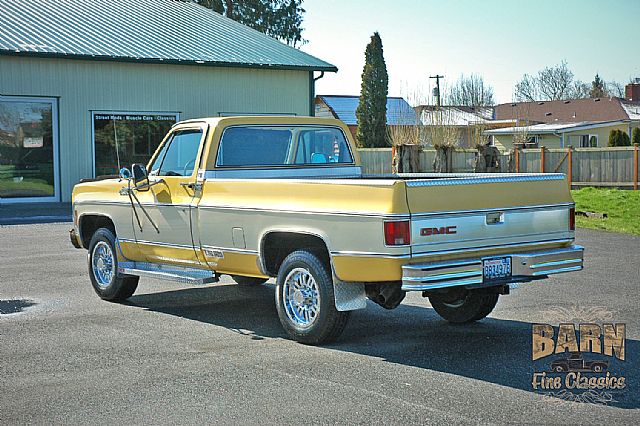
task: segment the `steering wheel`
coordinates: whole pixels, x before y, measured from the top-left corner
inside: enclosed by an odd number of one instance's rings
[[[192,166],[192,167],[195,166],[195,159],[193,159],[191,160],[185,164],[183,171],[183,176],[187,176],[187,170],[189,170],[189,167]],[[193,171],[193,168],[190,169]]]

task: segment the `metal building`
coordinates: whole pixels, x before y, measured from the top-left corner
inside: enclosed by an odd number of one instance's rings
[[[312,115],[314,110],[314,72],[337,71],[336,67],[196,4],[177,0],[112,0],[105,2],[90,0],[0,0],[0,165],[0,203],[51,201],[70,201],[72,186],[82,178],[117,173],[118,166],[147,161],[168,128],[176,121],[195,117],[249,114],[277,114]]]

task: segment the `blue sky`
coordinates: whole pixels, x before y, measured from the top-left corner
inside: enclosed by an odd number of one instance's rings
[[[364,50],[372,33],[377,30],[382,38],[389,77],[389,95],[424,100],[430,95],[432,84],[427,77],[437,73],[445,75],[445,83],[452,84],[462,74],[479,73],[494,89],[498,103],[511,102],[514,84],[526,73],[533,74],[544,67],[557,64],[565,60],[578,79],[591,82],[596,73],[606,80],[615,80],[625,84],[633,77],[640,77],[640,0],[543,0],[525,1],[519,0],[395,1],[361,0],[305,0],[303,6],[306,10],[303,35],[309,42],[301,49],[339,67],[338,74],[328,73],[316,85],[317,94],[359,94],[361,73],[364,62]]]

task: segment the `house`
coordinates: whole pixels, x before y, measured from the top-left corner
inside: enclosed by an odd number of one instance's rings
[[[330,118],[335,118],[344,122],[349,128],[354,138],[356,137],[358,122],[357,124],[356,112],[359,102],[359,96],[337,95],[317,95],[315,102],[315,115],[319,117]],[[415,126],[417,122],[416,114],[413,108],[401,97],[388,97],[386,105],[387,112],[386,114],[388,126]]]
[[[603,147],[607,146],[610,130],[621,130],[627,132],[632,124],[629,120],[614,120],[593,122],[589,121],[568,123],[544,123],[487,130],[483,133],[492,138],[492,144],[504,151],[512,149],[515,143],[524,143],[524,147],[529,148],[541,147],[552,148],[561,148],[570,146],[578,148],[583,147]]]
[[[640,99],[625,99],[613,97],[593,98],[531,102],[523,102],[502,104],[495,107],[495,119],[500,120],[510,119],[517,120],[519,124],[552,123],[576,123],[588,121],[595,122],[601,122],[621,120],[640,120]]]
[[[147,162],[166,132],[176,121],[198,117],[249,114],[314,115],[314,72],[337,72],[336,67],[192,2],[168,0],[112,0],[107,3],[87,0],[0,0],[0,165],[0,202],[70,201],[72,186],[81,179],[116,173],[120,166]]]
[[[447,106],[438,107],[429,105],[420,105],[415,108],[421,124],[428,128],[436,126],[452,129],[457,135],[457,146],[463,148],[472,148],[478,143],[483,143],[482,130],[513,126],[517,123],[513,120],[496,120],[493,118],[494,112],[492,107]]]
[[[634,128],[640,126],[640,79],[636,79],[625,87],[625,98],[612,97],[530,102],[507,103],[495,106],[494,118],[498,120],[513,120],[516,125],[508,128],[488,130],[485,134],[491,136],[496,146],[500,149],[507,150],[513,148],[514,141],[523,142],[529,147],[544,146],[548,148],[558,148],[567,146],[580,147],[607,147],[610,130],[621,130],[631,136]]]

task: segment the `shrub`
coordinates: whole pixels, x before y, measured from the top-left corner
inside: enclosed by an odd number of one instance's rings
[[[625,132],[620,130],[621,136],[620,144],[617,146],[631,146],[631,141],[629,136],[628,133]]]
[[[640,127],[635,127],[632,134],[632,144],[636,144],[640,145]]]
[[[619,135],[620,131],[618,130],[611,130],[609,134],[608,145],[609,147],[613,147],[618,146]]]
[[[621,130],[611,130],[609,136],[608,147],[626,146],[631,146],[631,141],[628,134]]]

